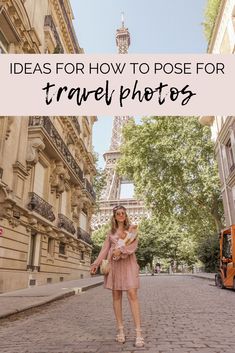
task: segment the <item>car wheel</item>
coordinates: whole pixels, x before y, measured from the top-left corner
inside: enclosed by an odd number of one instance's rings
[[[217,275],[216,273],[215,282],[216,286],[219,288],[224,289],[225,287],[223,283],[223,281],[220,273],[218,273]]]

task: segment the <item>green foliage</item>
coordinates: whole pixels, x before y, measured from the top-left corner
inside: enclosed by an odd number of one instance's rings
[[[99,202],[102,190],[104,188],[106,180],[104,171],[100,168],[98,166],[98,155],[97,153],[93,151],[93,155],[96,167],[96,174],[94,178],[93,183],[94,190],[96,194],[96,205],[98,209],[98,202]]]
[[[208,42],[210,41],[213,30],[218,13],[221,2],[221,0],[208,0],[205,12],[205,22],[203,23],[204,27],[204,33]]]
[[[215,272],[218,270],[219,260],[219,239],[218,234],[211,234],[213,235],[208,234],[208,235],[200,240],[196,251],[199,259],[200,260],[205,264],[205,268],[206,272]]]
[[[142,268],[148,265],[152,268],[153,259],[156,258],[167,261],[168,264],[173,261],[178,264],[185,264],[189,266],[196,262],[195,251],[195,243],[187,232],[178,224],[173,220],[168,220],[164,223],[159,223],[156,219],[152,218],[152,219],[143,220],[139,226],[139,244],[137,254],[137,258],[139,263]]]
[[[137,194],[146,201],[147,205],[151,207],[153,215],[162,221],[166,218],[173,217],[189,228],[195,226],[199,233],[205,227],[198,229],[198,220],[201,225],[206,223],[213,229],[221,227],[221,217],[222,213],[220,195],[219,180],[217,166],[213,157],[213,145],[211,141],[209,128],[200,126],[197,118],[189,117],[152,117],[145,119],[142,125],[129,124],[124,131],[124,144],[122,148],[122,154],[118,168],[120,174],[126,175],[134,181]]]
[[[184,261],[189,265],[195,261],[195,250],[197,241],[217,232],[221,229],[223,215],[217,166],[214,157],[214,147],[211,141],[210,129],[200,125],[197,117],[177,117],[155,117],[145,118],[142,125],[136,125],[132,122],[123,130],[124,142],[121,150],[122,156],[118,165],[119,175],[125,175],[134,181],[136,194],[145,201],[146,205],[151,208],[153,219],[152,223],[141,226],[141,239],[138,257],[141,264],[151,263],[154,256],[164,257],[176,261]]]
[[[139,240],[138,249],[136,254],[138,262],[141,268],[143,268],[148,265],[152,267],[153,260],[154,258],[158,253],[157,240],[156,233],[155,224],[149,220],[144,220],[139,224],[138,231],[138,236]]]
[[[97,230],[92,233],[92,239],[93,245],[92,254],[91,258],[92,262],[96,259],[102,247],[104,241],[110,229],[110,225],[111,224],[107,223]]]

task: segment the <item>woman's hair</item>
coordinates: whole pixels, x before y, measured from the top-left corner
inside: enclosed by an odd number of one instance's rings
[[[111,219],[111,232],[113,235],[116,231],[118,227],[118,223],[115,217],[117,211],[121,209],[124,210],[125,214],[124,229],[127,230],[129,229],[130,224],[129,219],[126,212],[126,208],[125,207],[121,205],[118,205],[113,208],[113,215]]]

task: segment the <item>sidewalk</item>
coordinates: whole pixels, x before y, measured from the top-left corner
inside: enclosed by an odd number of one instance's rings
[[[50,284],[23,289],[11,292],[7,292],[3,294],[0,294],[0,319],[32,308],[37,307],[50,302],[63,298],[74,295],[92,288],[103,284],[103,276],[96,276],[92,277],[87,278]]]

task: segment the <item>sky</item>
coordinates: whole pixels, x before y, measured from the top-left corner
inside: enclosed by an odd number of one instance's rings
[[[101,0],[70,0],[75,17],[74,26],[78,39],[80,45],[87,54],[101,54],[116,53],[117,51],[115,40],[116,31],[121,25],[121,13],[124,12],[125,20],[125,27],[128,27],[131,37],[131,45],[129,49],[129,53],[141,54],[174,53],[204,53],[207,49],[207,44],[203,32],[204,10],[206,6],[207,0]],[[95,151],[99,153],[99,166],[104,168],[103,153],[109,149],[111,139],[112,117],[98,117],[98,122],[95,123],[93,133],[93,143]]]

